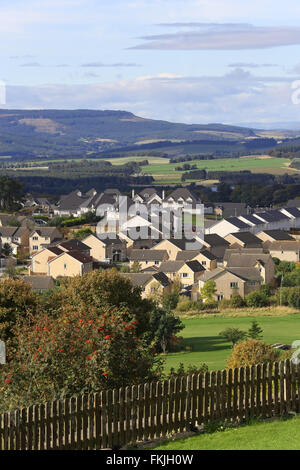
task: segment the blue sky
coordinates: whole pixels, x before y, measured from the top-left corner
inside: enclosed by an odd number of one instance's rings
[[[0,45],[1,67],[0,79],[7,84],[7,108],[116,109],[127,110],[144,117],[191,123],[219,122],[269,127],[300,124],[300,106],[292,103],[292,83],[300,78],[300,1],[294,0],[177,0],[0,0]]]

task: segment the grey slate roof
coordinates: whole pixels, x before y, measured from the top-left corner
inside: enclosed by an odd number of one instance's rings
[[[145,249],[143,250],[133,250],[131,251],[130,260],[133,261],[161,261],[164,259],[168,259],[168,255],[166,250],[157,250]]]
[[[250,244],[254,245],[255,244],[259,246],[261,246],[263,241],[250,232],[236,232],[238,233],[229,234],[231,235],[240,241],[246,244]]]
[[[246,223],[241,220],[237,217],[231,217],[225,220],[230,223],[236,227],[240,229],[250,228],[249,224]]]
[[[293,241],[294,239],[289,233],[283,230],[264,230],[263,232],[271,237],[276,241],[292,240]],[[1,231],[1,227],[0,229]]]

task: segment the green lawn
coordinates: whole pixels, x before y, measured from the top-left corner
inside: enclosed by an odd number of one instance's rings
[[[156,447],[156,450],[247,450],[300,450],[300,417],[284,420],[278,420],[270,422],[262,422],[244,426],[239,428],[229,429],[222,432],[217,432],[199,435],[184,439],[181,439],[166,443],[160,446]]]
[[[285,163],[289,163],[289,159],[279,158],[262,158],[258,156],[251,157],[244,157],[235,159],[231,158],[226,158],[210,160],[198,160],[180,163],[174,163],[170,164],[162,162],[157,164],[150,164],[142,168],[144,172],[151,175],[172,175],[176,178],[180,178],[183,171],[175,171],[175,166],[183,166],[184,163],[195,164],[198,169],[204,169],[208,171],[226,171],[249,170],[275,168],[281,168],[285,166]]]
[[[177,368],[181,362],[187,367],[189,365],[198,365],[205,362],[211,370],[223,369],[226,362],[226,358],[231,354],[231,344],[223,340],[219,335],[220,331],[224,330],[225,328],[232,327],[248,330],[254,317],[249,316],[243,317],[228,317],[213,315],[202,318],[181,319],[186,327],[178,334],[184,338],[183,343],[183,348],[190,345],[194,351],[186,351],[175,353],[169,353],[166,358],[166,363],[165,367],[167,371],[172,367]],[[282,343],[290,344],[295,340],[300,339],[300,314],[294,314],[283,316],[275,316],[255,317],[263,331],[263,339],[267,344]]]

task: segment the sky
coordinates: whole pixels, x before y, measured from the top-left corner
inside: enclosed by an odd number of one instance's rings
[[[2,99],[1,108],[18,109],[102,109],[125,110],[146,118],[192,123],[207,123],[218,122],[267,128],[300,128],[300,0],[65,0],[0,0],[0,88],[6,89],[6,102]]]

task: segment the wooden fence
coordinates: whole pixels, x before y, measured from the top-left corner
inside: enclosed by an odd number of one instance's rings
[[[140,441],[162,437],[174,432],[183,432],[191,427],[214,421],[241,421],[248,418],[281,416],[288,412],[300,412],[300,366],[295,366],[290,360],[282,362],[193,375],[168,381],[133,386],[36,405],[23,409],[6,413],[0,416],[0,450],[97,449],[111,448]]]

